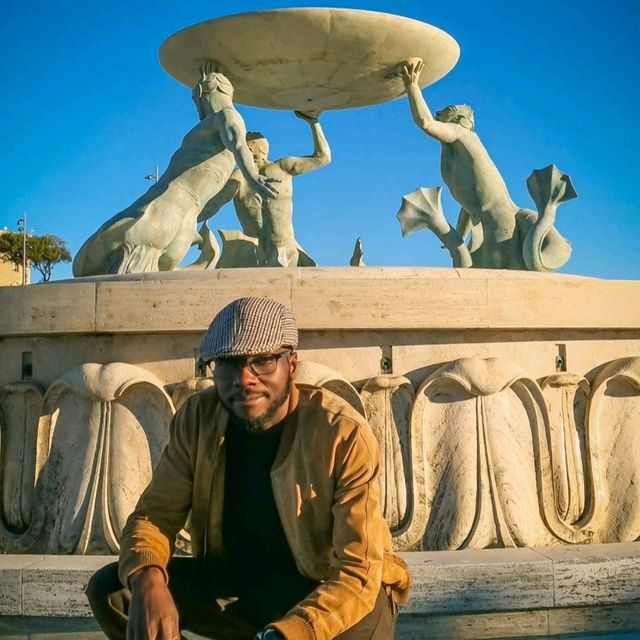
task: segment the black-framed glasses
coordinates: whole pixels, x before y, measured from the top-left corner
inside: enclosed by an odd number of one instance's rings
[[[288,349],[280,353],[274,354],[263,354],[251,356],[239,357],[225,357],[212,359],[214,375],[220,378],[229,378],[235,376],[237,372],[246,367],[256,376],[263,376],[275,373],[279,359],[292,353],[294,349]]]

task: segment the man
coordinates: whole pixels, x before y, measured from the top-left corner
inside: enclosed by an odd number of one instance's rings
[[[391,640],[397,602],[406,602],[410,580],[404,563],[390,552],[390,531],[379,510],[379,452],[370,427],[356,411],[329,391],[292,383],[296,368],[298,333],[291,311],[274,300],[242,297],[222,309],[214,319],[201,345],[202,357],[213,362],[216,387],[191,397],[174,416],[168,444],[149,485],[122,531],[120,563],[107,566],[92,578],[87,590],[93,612],[110,640],[167,640],[179,637],[179,629],[188,629],[209,637],[270,640]],[[175,537],[189,515],[194,558],[172,557]]]
[[[192,92],[201,122],[186,134],[180,147],[173,155],[166,171],[148,191],[131,205],[103,224],[83,245],[74,259],[73,272],[76,277],[112,273],[128,273],[172,270],[176,268],[188,251],[194,239],[197,217],[205,203],[222,189],[237,164],[249,191],[258,199],[276,197],[277,191],[264,176],[259,175],[245,141],[246,130],[242,118],[232,104],[233,88],[229,80],[209,61],[201,70],[202,78]]]
[[[259,200],[254,194],[241,171],[236,170],[223,189],[206,204],[198,219],[201,222],[211,217],[232,198],[238,219],[245,235],[259,239],[259,263],[265,266],[311,266],[315,264],[301,251],[294,237],[293,220],[293,177],[304,174],[329,164],[331,160],[330,148],[317,117],[296,111],[295,115],[309,124],[314,142],[314,153],[309,156],[297,157],[289,156],[273,161],[268,160],[269,142],[261,133],[253,132],[247,133],[247,142],[260,175],[277,184],[278,194],[272,198]]]

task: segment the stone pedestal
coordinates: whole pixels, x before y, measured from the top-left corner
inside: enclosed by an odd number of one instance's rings
[[[60,584],[79,584],[118,547],[120,529],[146,483],[168,435],[169,419],[186,397],[212,384],[198,364],[197,347],[214,313],[242,294],[275,297],[292,308],[300,329],[299,380],[324,386],[344,397],[368,418],[382,448],[383,507],[398,550],[405,552],[416,583],[412,602],[401,615],[398,637],[510,637],[526,631],[540,635],[639,627],[635,540],[640,537],[640,489],[635,481],[640,465],[640,282],[607,281],[572,276],[478,270],[370,268],[312,269],[246,269],[104,277],[0,290],[0,551],[5,553],[1,574],[0,614],[21,616],[84,615],[81,585],[70,590]],[[87,555],[79,564],[65,554]],[[59,607],[59,602],[74,604],[71,611]],[[179,544],[188,551],[188,535]]]
[[[212,384],[198,365],[197,346],[214,313],[241,294],[275,297],[292,308],[300,328],[300,381],[322,385],[343,396],[368,418],[381,445],[383,505],[398,550],[444,550],[565,545],[633,541],[640,537],[640,490],[634,479],[640,467],[640,283],[532,273],[473,270],[373,268],[313,269],[244,269],[95,278],[0,290],[0,443],[0,551],[12,553],[94,554],[118,552],[118,536],[166,441],[170,417],[189,394]]]

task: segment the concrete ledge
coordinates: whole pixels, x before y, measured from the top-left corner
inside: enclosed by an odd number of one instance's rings
[[[501,549],[445,552],[415,552],[401,554],[410,567],[414,583],[411,602],[402,608],[397,637],[403,640],[441,639],[539,637],[573,633],[640,630],[640,544],[632,543],[536,549]],[[0,616],[63,617],[81,618],[91,616],[83,593],[89,578],[100,567],[116,559],[110,556],[60,556],[0,555]]]
[[[640,601],[640,543],[615,544],[538,549],[539,553],[553,562],[554,570],[554,595],[556,607],[566,607],[611,604]]]
[[[0,618],[0,640],[107,640],[106,636],[100,631],[99,626],[93,618],[74,618],[26,617],[4,616]]]
[[[272,295],[291,307],[302,331],[318,330],[529,329],[638,329],[640,325],[640,281],[610,281],[569,275],[480,269],[384,268],[360,268],[252,269],[226,269],[202,272],[184,271],[88,278],[24,287],[0,287],[0,308],[8,310],[0,318],[0,336],[13,336],[63,334],[200,332],[205,330],[215,312],[240,295]]]
[[[24,616],[83,617],[91,614],[84,592],[90,577],[102,566],[118,559],[112,556],[17,555],[0,555],[0,616]]]
[[[499,638],[507,638],[514,640],[565,638],[570,634],[575,638],[575,634],[596,634],[607,633],[600,640],[612,640],[620,632],[620,640],[636,640],[639,636],[635,633],[628,636],[624,632],[640,632],[640,603],[576,608],[511,612],[441,615],[433,615],[427,616],[402,613],[398,620],[396,631],[396,640],[493,640]]]
[[[401,553],[409,567],[413,582],[411,601],[404,609],[408,614],[435,614],[492,611],[508,611],[549,608],[554,607],[553,561],[530,549],[492,549],[480,550]]]
[[[396,637],[402,640],[475,640],[494,638],[541,637],[580,633],[640,631],[640,543],[572,546],[537,549],[498,549],[434,552],[401,553],[410,568],[414,584],[410,603],[401,610]]]
[[[590,606],[640,602],[640,543],[581,545],[536,549],[496,549],[430,552],[416,552],[401,554],[409,566],[414,584],[411,601],[405,608],[406,613],[433,614],[496,611],[516,611]]]

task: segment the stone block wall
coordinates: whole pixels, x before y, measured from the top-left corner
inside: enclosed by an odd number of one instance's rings
[[[568,545],[599,542],[630,542],[640,537],[640,428],[640,283],[601,280],[546,274],[475,270],[354,268],[350,269],[246,269],[94,278],[0,291],[0,551],[12,553],[95,554],[117,552],[119,533],[166,442],[171,416],[188,395],[212,384],[198,365],[197,346],[214,313],[241,294],[275,297],[292,308],[301,331],[299,381],[324,386],[344,397],[368,418],[382,448],[384,509],[398,550],[445,550]],[[186,531],[180,544],[189,547]]]

